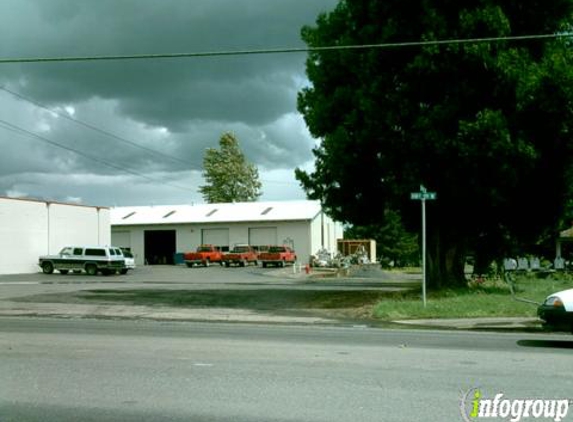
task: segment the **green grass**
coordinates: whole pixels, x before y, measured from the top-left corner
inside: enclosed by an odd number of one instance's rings
[[[427,297],[427,308],[423,307],[420,292],[399,293],[390,298],[386,298],[378,303],[375,307],[373,313],[377,319],[388,320],[426,318],[461,318],[484,317],[535,317],[537,306],[514,300],[506,283],[500,280],[492,280],[471,288],[450,289],[437,292],[430,292]],[[542,279],[531,276],[523,276],[518,278],[515,283],[517,289],[516,296],[525,299],[541,302],[551,293],[573,287],[573,281],[565,275],[558,279],[550,278]]]

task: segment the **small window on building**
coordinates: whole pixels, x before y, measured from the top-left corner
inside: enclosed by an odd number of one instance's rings
[[[122,218],[124,220],[129,218],[135,214],[137,213],[134,211],[126,215]]]
[[[269,213],[273,208],[274,207],[269,207],[265,209],[261,214],[261,215],[265,215]]]
[[[210,211],[206,216],[207,217],[209,217],[216,213],[218,210],[219,209],[214,209]]]
[[[174,214],[176,211],[177,210],[173,210],[169,212],[163,216],[163,218],[167,218]]]

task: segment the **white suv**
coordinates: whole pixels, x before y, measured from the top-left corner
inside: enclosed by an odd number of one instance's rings
[[[83,270],[90,275],[95,275],[99,272],[105,275],[110,275],[116,272],[124,274],[128,271],[125,266],[125,261],[121,249],[110,246],[66,246],[56,255],[40,256],[38,265],[42,268],[43,273],[48,274],[52,274],[54,270],[58,270],[62,274],[66,274],[70,271],[78,272]]]

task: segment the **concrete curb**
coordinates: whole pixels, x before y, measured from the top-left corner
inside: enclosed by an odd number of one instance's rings
[[[442,328],[466,330],[473,330],[483,329],[494,330],[498,329],[504,331],[510,329],[518,330],[533,329],[541,329],[541,320],[534,317],[486,317],[482,318],[455,318],[433,319],[400,320],[392,321],[392,323],[411,326],[434,328]]]

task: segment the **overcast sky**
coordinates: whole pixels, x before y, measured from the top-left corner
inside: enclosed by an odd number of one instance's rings
[[[313,158],[311,150],[315,144],[296,108],[296,93],[307,83],[304,65],[306,54],[290,54],[153,60],[52,63],[0,64],[0,98],[0,196],[24,196],[104,206],[197,203],[204,202],[196,189],[202,184],[201,171],[203,153],[206,148],[217,146],[220,135],[227,131],[236,133],[246,157],[258,166],[263,185],[263,200],[303,199],[305,195],[292,175],[295,167],[312,168]],[[239,50],[305,46],[300,37],[300,27],[313,23],[320,12],[333,9],[338,0],[1,0],[0,5],[0,58],[118,55]],[[79,151],[85,156],[56,147],[48,142],[55,142]],[[92,130],[65,117],[84,122],[99,130]],[[17,127],[42,138],[23,133]]]

